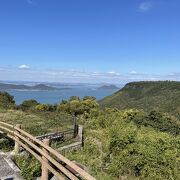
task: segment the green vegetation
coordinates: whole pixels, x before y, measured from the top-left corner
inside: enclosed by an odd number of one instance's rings
[[[143,125],[147,127],[153,127],[153,128],[163,132],[167,132],[172,134],[175,135],[180,135],[180,121],[176,118],[167,114],[168,113],[162,113],[154,110],[149,112],[150,113],[145,112],[141,110],[141,111],[133,109],[126,112],[126,115],[129,120],[134,122],[139,128],[142,124]]]
[[[24,156],[16,156],[15,155],[14,160],[18,167],[20,167],[21,171],[21,174],[24,179],[29,180],[35,180],[36,178],[41,176],[41,164],[34,158],[28,155]]]
[[[150,111],[155,109],[156,110],[168,113],[179,118],[180,118],[180,82],[164,81],[159,81],[155,82],[137,82],[129,83],[123,88],[121,90],[110,96],[105,98],[99,102],[102,108],[109,107],[113,108],[115,107],[119,109],[130,109],[134,108],[138,109],[142,109],[145,111]]]
[[[13,107],[9,106],[5,106],[10,108],[8,108],[0,109],[0,119],[5,122],[15,125],[17,124],[21,124],[23,129],[30,133],[31,134],[36,136],[51,132],[56,132],[64,130],[71,128],[73,128],[74,122],[74,115],[77,116],[84,114],[88,115],[91,111],[95,110],[98,106],[97,102],[96,102],[94,97],[85,96],[82,100],[80,98],[76,97],[72,97],[67,101],[62,101],[59,105],[55,105],[41,104],[34,100],[27,100],[18,106],[15,107],[15,104]],[[9,93],[6,93],[8,97],[12,98],[8,101],[6,99],[8,98],[4,98],[4,102],[9,102],[11,105],[13,101],[14,103],[13,97],[7,94]]]
[[[98,178],[96,179],[117,179],[125,177],[129,179],[180,179],[180,136],[174,136],[168,133],[165,133],[151,127],[146,127],[142,125],[137,126],[134,122],[134,110],[119,111],[116,109],[107,109],[107,110],[99,112],[99,114],[86,119],[85,128],[85,139],[83,151],[78,151],[64,154],[69,158],[87,165],[92,174]]]
[[[32,109],[30,110],[32,110],[38,105],[40,104],[35,100],[31,99],[32,100],[25,100],[20,106],[19,104],[19,108],[25,111],[26,110]]]
[[[41,104],[33,100],[24,101],[21,105],[15,107],[13,97],[3,93],[1,103],[5,105],[7,99],[8,105],[1,106],[0,111],[0,119],[11,124],[22,124],[24,129],[34,135],[38,135],[50,132],[60,131],[73,126],[75,116],[78,122],[84,126],[84,147],[82,151],[63,152],[65,156],[69,158],[85,165],[90,173],[100,180],[130,179],[146,179],[173,180],[180,179],[180,110],[180,82],[145,82],[129,83],[121,90],[113,95],[106,98],[100,102],[101,109],[94,97],[87,96],[82,99],[73,95],[68,101],[63,101],[57,105],[53,105]],[[22,170],[22,174],[25,179],[32,179],[39,176],[40,171],[38,162],[29,156],[24,158],[20,157],[15,158],[16,162]],[[4,141],[4,144],[0,143],[0,149],[4,148],[8,141]],[[53,147],[60,146],[57,142]]]
[[[6,92],[0,92],[0,108],[3,109],[7,109],[12,108],[15,104],[14,97],[9,94]]]
[[[73,126],[73,120],[72,116],[66,113],[62,112],[45,112],[37,111],[39,112],[33,111],[26,111],[24,112],[20,110],[5,110],[1,111],[0,109],[0,119],[5,122],[15,125],[17,124],[21,124],[22,125],[22,129],[26,130],[26,131],[35,136],[45,134],[51,132],[57,132],[65,130],[68,128],[72,128]]]
[[[14,145],[14,141],[6,136],[0,133],[0,150],[5,151],[9,151],[13,149]]]
[[[97,103],[95,98],[90,96],[85,96],[82,100],[78,97],[74,96],[70,98],[69,101],[62,101],[62,103],[57,106],[57,109],[60,113],[61,111],[66,112],[73,115],[77,117],[77,116],[86,114],[87,115],[92,111],[97,109],[99,105],[97,104],[99,103]]]

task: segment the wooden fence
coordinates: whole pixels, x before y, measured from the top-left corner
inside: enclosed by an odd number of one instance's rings
[[[67,129],[69,130],[53,133],[49,133],[44,135],[36,136],[36,138],[42,141],[42,140],[46,139],[53,140],[58,140],[56,139],[63,141],[64,141],[65,136],[68,135],[72,135],[74,138],[74,129]]]
[[[77,180],[81,178],[89,180],[95,180],[95,178],[93,177],[74,163],[49,146],[49,139],[45,139],[42,141],[38,140],[37,138],[33,136],[21,129],[21,126],[19,125],[14,126],[0,121],[0,129],[4,132],[6,132],[7,136],[15,140],[15,148],[14,150],[16,154],[18,154],[20,149],[20,147],[22,147],[31,154],[38,160],[39,160],[42,166],[42,174],[41,176],[42,180],[48,180],[48,177],[49,171],[53,174],[59,179],[61,180],[66,179],[66,177],[73,180]]]

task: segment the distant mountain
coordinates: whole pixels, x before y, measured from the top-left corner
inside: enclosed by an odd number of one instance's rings
[[[0,83],[0,90],[35,90],[46,91],[59,90],[70,89],[68,88],[59,88],[48,86],[44,84],[39,84],[32,86],[22,85],[10,84],[4,83]]]
[[[117,90],[115,89],[119,90],[120,88],[114,85],[105,85],[98,87],[97,90]]]
[[[158,81],[154,82],[135,82],[129,83],[123,88],[117,92],[110,96],[106,97],[103,99],[99,101],[101,107],[115,107],[121,109],[135,108],[140,109],[147,111],[154,109],[157,109],[180,117],[180,82],[170,81]]]

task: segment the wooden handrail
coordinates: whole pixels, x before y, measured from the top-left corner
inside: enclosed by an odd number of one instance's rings
[[[0,124],[7,126],[11,128],[15,127],[14,126],[10,124],[0,121]]]
[[[1,126],[0,125],[0,129],[4,130],[9,133],[12,134],[15,132],[5,127]]]
[[[63,156],[55,150],[52,148],[48,146],[47,146],[42,142],[26,132],[19,128],[15,127],[16,131],[17,129],[18,131],[32,140],[43,147],[44,148],[46,149],[55,156],[59,159],[65,163],[73,169],[83,177],[83,178],[88,179],[95,179],[85,171],[83,170],[78,166],[74,163]]]
[[[33,136],[18,127],[13,127],[15,126],[0,121],[0,129],[1,129],[7,132],[9,137],[14,139],[15,141],[16,142],[25,149],[31,154],[44,165],[50,171],[57,177],[60,179],[64,179],[64,177],[55,169],[48,164],[41,156],[45,157],[46,159],[58,169],[59,169],[61,173],[62,173],[66,176],[71,179],[76,180],[78,179],[75,174],[66,168],[54,158],[54,156],[62,162],[69,166],[70,168],[76,172],[83,178],[89,180],[95,180],[95,178],[90,175],[85,171],[78,166],[76,164],[69,160],[65,157],[49,146],[48,146],[41,141],[37,139]],[[44,152],[41,148],[42,148],[51,154],[49,154],[49,155]],[[39,145],[40,147],[36,146]],[[35,153],[38,152],[39,154]],[[34,149],[35,151],[32,150]],[[13,138],[12,136],[13,134]]]
[[[14,134],[24,141],[37,151],[42,155],[45,157],[60,170],[67,176],[71,179],[78,179],[77,177],[72,174],[58,162],[50,156],[47,156],[42,150],[42,149],[37,146],[25,138],[19,134],[18,133],[14,133]]]
[[[18,140],[16,140],[19,144],[31,154],[38,160],[42,163],[46,165],[46,166],[54,175],[60,179],[65,179],[60,175],[62,174],[60,174],[46,162],[36,153],[27,146],[20,141]]]

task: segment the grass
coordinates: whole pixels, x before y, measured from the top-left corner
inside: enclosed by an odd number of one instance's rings
[[[21,124],[22,128],[22,129],[35,136],[40,135],[47,133],[54,132],[62,131],[73,127],[73,120],[72,116],[69,115],[64,113],[48,112],[42,112],[44,113],[38,112],[26,112],[14,110],[0,110],[0,120],[7,123],[14,125],[19,124]]]
[[[18,110],[4,110],[0,109],[0,120],[7,123],[14,125],[21,124],[22,129],[34,136],[42,135],[48,133],[58,132],[72,128],[73,128],[73,120],[72,116],[65,113],[49,112],[25,112]],[[76,142],[76,139],[72,138],[72,134],[68,134],[70,135],[66,135],[66,142],[59,141],[52,141],[51,146],[54,148],[58,149],[58,148],[71,143]],[[13,148],[12,142],[9,139],[0,137],[0,149],[4,151],[12,150]]]

